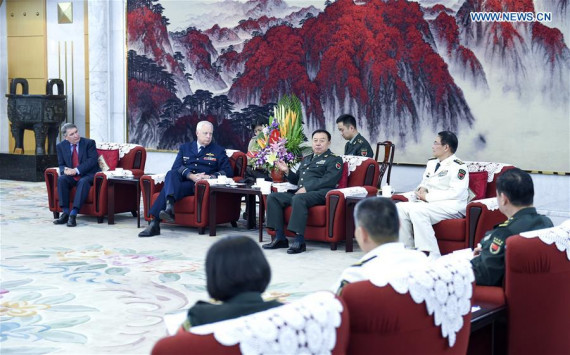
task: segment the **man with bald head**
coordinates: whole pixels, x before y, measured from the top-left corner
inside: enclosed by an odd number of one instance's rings
[[[225,175],[233,178],[233,172],[224,148],[217,144],[212,142],[213,134],[213,125],[208,121],[200,121],[197,125],[196,131],[197,141],[182,144],[171,169],[166,175],[163,188],[150,210],[150,214],[153,218],[148,227],[140,233],[138,237],[151,237],[160,234],[160,221],[174,222],[174,202],[184,197],[194,195],[195,183],[199,180],[217,177],[219,175]]]

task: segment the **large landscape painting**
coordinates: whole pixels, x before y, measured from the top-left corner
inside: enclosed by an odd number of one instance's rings
[[[308,134],[316,128],[327,128],[333,135],[333,151],[341,154],[345,143],[336,130],[335,118],[344,112],[357,116],[359,129],[372,144],[389,139],[396,144],[395,162],[423,164],[430,155],[432,142],[437,132],[445,129],[457,132],[460,141],[458,154],[462,159],[504,162],[529,170],[570,172],[570,53],[566,43],[569,33],[568,1],[564,0],[436,0],[404,1],[398,0],[338,1],[228,0],[128,0],[128,120],[129,140],[151,149],[175,150],[183,142],[193,140],[196,122],[206,119],[215,124],[215,140],[229,148],[245,150],[251,134],[249,126],[255,119],[270,115],[274,104],[285,94],[295,94],[303,102],[305,130]],[[552,14],[551,22],[473,22],[469,14],[474,11],[547,12]]]

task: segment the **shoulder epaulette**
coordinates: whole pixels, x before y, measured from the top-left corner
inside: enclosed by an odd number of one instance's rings
[[[372,260],[378,256],[375,255],[371,257],[370,258],[359,262],[352,265],[350,266],[355,267],[359,267]]]
[[[429,161],[434,160],[438,158],[434,157],[429,159],[427,160]]]
[[[508,225],[510,223],[511,219],[510,218],[508,219],[507,220],[503,222],[498,225],[500,227],[504,227]]]
[[[464,165],[465,163],[459,159],[455,159],[454,162],[461,165]]]

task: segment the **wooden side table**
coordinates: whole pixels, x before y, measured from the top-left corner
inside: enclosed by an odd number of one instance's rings
[[[263,216],[265,209],[263,196],[260,189],[257,189],[245,186],[212,185],[210,185],[209,194],[209,226],[210,236],[216,236],[216,196],[220,193],[236,194],[245,195],[247,198],[247,204],[249,205],[248,212],[249,213],[247,223],[248,230],[255,228],[255,196],[259,197],[259,235],[259,242],[261,242],[263,237]]]
[[[350,196],[345,198],[346,209],[345,210],[346,215],[345,232],[346,243],[345,246],[345,252],[353,252],[353,244],[355,224],[354,221],[354,212],[355,206],[360,200],[367,198],[365,197]]]
[[[136,204],[137,224],[137,228],[140,228],[140,200],[141,196],[140,183],[140,178],[112,177],[108,177],[107,180],[108,195],[107,198],[107,211],[108,223],[109,225],[114,224],[115,202],[115,185],[136,185]]]

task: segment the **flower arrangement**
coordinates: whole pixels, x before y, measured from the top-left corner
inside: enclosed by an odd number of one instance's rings
[[[274,109],[274,115],[269,117],[269,124],[257,137],[253,151],[248,152],[249,161],[253,168],[270,170],[274,169],[276,161],[283,161],[290,167],[300,161],[302,157],[304,148],[303,144],[307,139],[303,131],[302,112],[301,101],[294,95],[288,96],[286,95],[279,100],[277,105]]]

